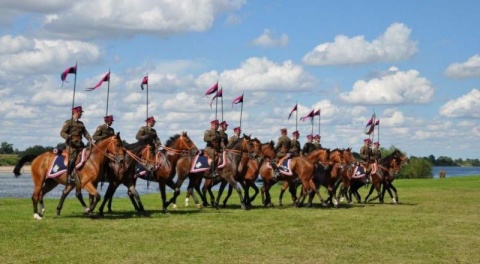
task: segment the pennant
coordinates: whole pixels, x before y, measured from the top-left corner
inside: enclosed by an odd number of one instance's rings
[[[141,83],[141,89],[144,90],[144,85],[148,85],[148,76],[144,76]]]
[[[218,90],[214,97],[212,99],[210,103],[210,108],[212,108],[212,103],[215,98],[219,97],[223,97],[223,89],[219,89],[221,90]]]
[[[293,108],[289,114],[287,121],[291,118],[292,113],[295,111],[297,111],[297,105],[299,104],[296,104]]]
[[[315,116],[320,116],[321,110],[320,108],[318,111],[317,109],[316,113],[315,111],[312,117]]]
[[[243,103],[243,93],[242,95],[236,98],[232,101],[232,108],[234,104]]]
[[[68,74],[76,74],[77,68],[77,66],[73,66],[68,68],[61,74],[61,78],[62,82],[65,82],[66,79]]]
[[[94,90],[98,88],[102,85],[102,83],[110,80],[110,72],[108,72],[94,87],[86,88],[86,91],[90,91]]]
[[[364,133],[368,135],[369,135],[374,131],[375,123],[375,112],[370,119],[368,121],[364,129]]]
[[[314,111],[313,109],[310,113],[305,116],[300,118],[301,121],[304,122],[309,118],[313,118],[315,112]]]
[[[378,119],[377,121],[376,119],[375,126],[378,126],[380,123],[380,119]]]
[[[218,88],[218,82],[211,87],[211,88],[206,91],[205,96],[207,96],[216,92],[217,92]]]

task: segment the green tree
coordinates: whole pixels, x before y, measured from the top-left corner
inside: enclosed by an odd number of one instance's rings
[[[404,166],[400,172],[397,176],[399,178],[407,179],[420,178],[433,178],[432,168],[432,164],[427,160],[423,158],[419,158],[412,156],[409,160],[408,164]]]
[[[14,153],[13,146],[14,145],[7,142],[2,142],[0,145],[0,153],[3,154],[10,154]]]
[[[45,152],[52,151],[53,149],[53,147],[46,147],[38,145],[35,145],[35,146],[27,148],[22,154],[25,155],[39,155]]]

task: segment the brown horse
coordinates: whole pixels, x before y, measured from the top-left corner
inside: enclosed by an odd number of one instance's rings
[[[180,157],[187,155],[193,155],[199,151],[193,142],[189,137],[186,131],[171,137],[166,141],[162,151],[157,152],[154,157],[150,150],[150,146],[148,143],[141,141],[126,146],[127,150],[127,155],[126,159],[127,169],[122,177],[114,177],[109,186],[105,195],[105,199],[99,209],[102,214],[106,202],[108,201],[108,211],[111,212],[111,203],[114,192],[120,184],[124,184],[128,189],[128,194],[135,209],[142,215],[146,214],[138,193],[135,188],[137,177],[136,169],[138,163],[147,170],[144,176],[139,175],[140,178],[150,181],[154,181],[159,183],[159,190],[161,194],[162,204],[162,211],[166,213],[166,190],[165,188],[168,184],[173,190],[175,186],[172,179],[175,174],[175,166]]]
[[[244,190],[244,202],[248,208],[252,208],[252,203],[255,199],[259,192],[259,188],[256,186],[255,182],[258,178],[260,167],[265,159],[271,159],[275,157],[274,141],[271,141],[266,143],[262,143],[256,138],[252,139],[253,149],[253,157],[250,157],[250,155],[244,155],[240,164],[239,169],[239,173],[237,176],[237,180],[242,186]],[[232,193],[233,189],[230,185],[229,187],[227,196],[223,202],[223,207],[225,207],[228,200]],[[252,187],[255,192],[253,196],[250,197],[249,191]],[[247,161],[247,166],[244,165],[245,161]]]
[[[249,136],[244,135],[244,137],[237,140],[236,144],[230,149],[226,149],[226,166],[218,170],[221,181],[229,184],[234,188],[235,188],[240,198],[242,210],[246,208],[240,186],[238,186],[235,177],[238,172],[238,169],[243,153],[250,153],[252,146]],[[190,180],[189,188],[198,185],[201,180],[205,177],[207,182],[211,179],[209,175],[204,172],[194,173],[190,172],[194,158],[193,156],[186,156],[188,157],[183,157],[178,160],[176,168],[177,172],[177,180],[174,195],[167,204],[167,206],[171,203],[175,203],[180,193],[180,187],[187,176]],[[218,209],[219,200],[223,191],[221,186],[219,192],[215,205]],[[193,194],[193,190],[192,192],[189,194]],[[226,184],[222,187],[224,188]]]
[[[314,191],[310,191],[308,206],[309,207],[313,206],[312,202],[315,194],[318,196],[320,201],[323,206],[327,206],[324,200],[319,191],[320,185],[325,185],[326,181],[326,176],[328,176],[324,167],[328,167],[330,163],[329,159],[330,149],[323,149],[316,150],[312,152],[305,156],[308,160],[314,164],[314,172],[312,180],[315,187]],[[283,196],[287,188],[289,188],[289,182],[285,181],[281,188],[279,198],[279,205],[282,206],[283,204]],[[303,187],[302,190],[303,193]]]
[[[87,152],[87,157],[85,163],[80,167],[75,170],[81,182],[79,186],[66,185],[67,184],[67,175],[66,171],[56,178],[46,178],[56,154],[52,152],[47,152],[35,157],[31,156],[27,159],[21,159],[16,165],[14,171],[16,177],[20,176],[20,170],[26,162],[32,161],[31,168],[31,173],[34,184],[34,190],[32,196],[34,219],[41,220],[45,209],[43,202],[44,195],[60,184],[67,186],[63,192],[57,208],[57,214],[59,216],[65,199],[72,189],[76,187],[76,195],[84,207],[86,207],[82,197],[81,188],[85,189],[92,198],[89,208],[86,208],[86,212],[88,212],[89,216],[93,216],[93,211],[101,197],[96,188],[97,182],[103,174],[106,163],[112,164],[123,164],[125,153],[119,133],[107,138],[96,144],[91,144]],[[38,203],[41,202],[42,214],[38,214]],[[119,165],[118,168],[123,169],[123,165]]]
[[[302,156],[291,158],[290,165],[292,176],[288,176],[281,174],[278,180],[287,181],[290,187],[289,190],[291,194],[294,205],[298,207],[303,205],[303,202],[308,194],[311,192],[315,192],[316,187],[312,180],[314,168],[314,164],[310,160]],[[278,182],[275,180],[273,174],[273,170],[268,162],[264,162],[261,167],[259,172],[262,178],[263,182],[263,186],[262,190],[264,193],[262,194],[264,206],[273,206],[271,201],[271,197],[269,191],[272,186]],[[297,199],[295,186],[296,180],[303,185],[303,190],[300,199]]]
[[[408,162],[408,158],[399,150],[395,149],[392,153],[379,161],[378,168],[376,172],[371,175],[372,181],[372,185],[367,196],[365,198],[365,203],[378,199],[379,199],[380,203],[384,203],[384,196],[385,190],[393,189],[395,195],[393,198],[393,203],[398,203],[398,194],[396,189],[392,183],[395,179],[395,175],[399,173],[403,165]],[[377,196],[370,199],[368,199],[373,192],[374,188],[377,192]],[[380,193],[380,184],[384,186],[382,193]]]

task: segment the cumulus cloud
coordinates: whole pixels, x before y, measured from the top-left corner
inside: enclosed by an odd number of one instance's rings
[[[349,103],[362,104],[398,104],[421,103],[426,103],[430,101],[434,94],[434,88],[430,82],[425,78],[420,76],[419,72],[415,70],[401,71],[394,67],[391,67],[384,75],[367,81],[361,80],[356,82],[353,87],[352,91],[340,94],[340,98]]]
[[[447,117],[459,118],[463,117],[472,118],[480,118],[480,90],[474,89],[468,93],[456,99],[450,101],[443,105],[439,111],[440,115]]]
[[[302,59],[305,64],[318,66],[333,65],[349,65],[364,64],[380,62],[389,62],[405,60],[413,56],[417,51],[417,42],[410,40],[410,36],[411,30],[402,23],[394,23],[379,37],[369,43],[363,36],[357,36],[350,38],[343,35],[336,36],[334,42],[324,43],[316,46],[314,50],[306,54]]]
[[[82,63],[91,63],[99,60],[100,56],[100,49],[95,45],[90,43],[78,41],[51,40],[43,39],[28,39],[22,36],[18,36],[14,37],[7,35],[0,38],[0,43],[2,47],[0,47],[0,76],[7,79],[12,77],[24,74],[39,74],[50,73],[54,67],[57,70],[68,65],[77,60]]]
[[[252,57],[243,62],[238,69],[227,70],[219,74],[219,78],[214,78],[213,77],[209,83],[213,83],[218,79],[222,80],[225,85],[237,91],[276,91],[309,90],[318,82],[317,79],[305,71],[302,66],[296,65],[290,60],[285,61],[282,63],[276,63],[271,61],[264,57]]]
[[[240,8],[245,4],[245,0],[200,0],[184,0],[181,4],[176,1],[162,0],[127,0],[123,1],[107,0],[99,1],[93,0],[77,1],[71,7],[60,14],[52,14],[45,17],[44,25],[46,30],[64,37],[86,38],[131,37],[140,34],[150,34],[165,37],[179,33],[192,32],[200,32],[208,30],[213,24],[217,16]]]
[[[480,55],[476,54],[470,58],[465,62],[461,63],[454,63],[448,66],[448,67],[445,71],[445,75],[452,78],[461,78],[476,77],[480,77]]]
[[[262,35],[259,36],[252,41],[252,44],[256,46],[267,47],[283,47],[287,45],[288,43],[288,36],[285,34],[281,34],[277,39],[269,29],[265,29]]]

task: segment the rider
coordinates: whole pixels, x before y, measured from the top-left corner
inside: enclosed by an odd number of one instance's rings
[[[151,117],[149,117],[145,120],[146,124],[146,125],[141,127],[137,133],[136,135],[136,139],[140,141],[140,140],[144,141],[150,145],[150,149],[152,156],[155,156],[157,149],[162,146],[161,142],[156,131],[153,127],[155,125],[156,121],[152,115]]]
[[[318,149],[322,149],[322,146],[320,142],[321,136],[318,134],[317,134],[313,137],[314,141],[313,143],[315,147],[318,151]]]
[[[222,121],[220,124],[220,131],[219,131],[221,139],[221,148],[224,149],[225,149],[228,144],[228,133],[227,135],[226,131],[228,127],[228,123],[226,121]]]
[[[305,156],[306,156],[317,149],[313,142],[313,136],[314,135],[310,134],[306,136],[307,140],[307,141],[304,145],[303,149],[302,150],[302,155]]]
[[[69,156],[67,171],[68,183],[71,184],[81,184],[77,174],[75,172],[75,165],[77,157],[81,149],[85,147],[85,146],[82,140],[82,136],[91,142],[92,138],[86,129],[82,121],[78,120],[81,118],[83,111],[81,105],[76,107],[72,108],[72,118],[65,121],[62,128],[60,133],[61,137],[66,140],[66,149]]]
[[[111,126],[114,120],[113,115],[109,115],[104,117],[104,124],[99,125],[96,130],[92,137],[93,141],[94,139],[96,144],[97,143],[106,138],[111,136],[115,134],[114,130]]]
[[[231,148],[240,137],[241,129],[240,127],[236,127],[232,130],[234,131],[234,135],[233,135],[228,139],[228,143],[227,148]]]
[[[374,166],[374,172],[376,172],[378,168],[378,163],[381,158],[381,153],[379,149],[380,144],[379,143],[378,141],[373,143],[374,147],[372,151],[372,158]]]
[[[369,165],[372,159],[372,155],[371,142],[370,138],[366,138],[365,140],[364,138],[364,144],[361,148],[360,151],[360,157],[362,161],[366,163],[367,168],[366,175],[366,183],[370,182],[369,181],[369,173],[370,173],[369,169]]]
[[[284,157],[286,156],[290,148],[291,142],[290,138],[287,135],[287,128],[283,128],[279,131],[281,131],[281,136],[278,138],[277,143],[275,147],[276,156],[278,161],[279,161]],[[277,165],[275,161],[273,160],[272,159],[271,164],[272,167],[275,172],[275,173],[274,177],[276,181],[280,175],[280,173]]]
[[[205,152],[207,155],[209,164],[210,164],[210,174],[212,178],[214,178],[218,176],[218,174],[215,169],[216,169],[216,153],[220,153],[221,151],[221,136],[219,130],[218,132],[219,125],[219,121],[216,119],[210,122],[211,126],[210,125],[210,129],[206,130],[204,134],[204,142],[206,142]]]
[[[290,153],[292,157],[298,156],[300,154],[301,148],[301,144],[298,139],[300,135],[298,131],[294,131],[292,134],[292,136],[289,153]]]

